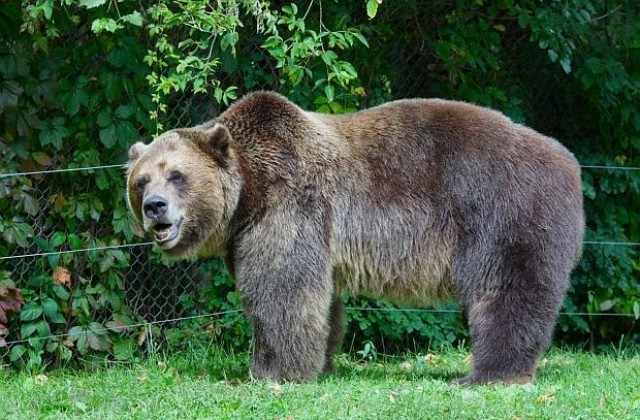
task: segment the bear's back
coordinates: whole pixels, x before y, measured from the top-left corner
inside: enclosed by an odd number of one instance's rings
[[[464,103],[434,99],[399,100],[374,108],[343,116],[314,116],[333,129],[345,144],[348,158],[337,176],[344,187],[334,200],[333,251],[339,288],[408,302],[419,303],[451,297],[454,289],[449,274],[457,243],[466,236],[490,242],[521,236],[524,242],[542,240],[531,227],[540,226],[550,229],[565,223],[575,227],[573,243],[579,243],[583,224],[579,166],[572,154],[556,141],[512,121],[498,112]],[[568,253],[580,254],[579,245],[572,245]]]
[[[512,122],[509,118],[493,110],[461,102],[436,99],[411,99],[396,101],[352,114],[333,116],[310,114],[327,126],[326,130],[341,140],[347,166],[345,182],[355,179],[354,186],[377,203],[392,203],[408,198],[450,199],[458,197],[464,201],[475,197],[484,202],[486,193],[531,193],[543,183],[565,182],[567,189],[580,189],[580,167],[572,154],[558,142],[527,127]]]

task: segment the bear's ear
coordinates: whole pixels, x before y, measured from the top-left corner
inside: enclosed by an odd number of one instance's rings
[[[141,142],[138,142],[131,146],[128,152],[128,165],[130,168],[147,149],[149,146]]]
[[[209,155],[212,156],[221,167],[226,168],[228,161],[232,139],[230,132],[225,126],[217,122],[213,127],[205,131],[203,136],[199,142],[199,148]]]

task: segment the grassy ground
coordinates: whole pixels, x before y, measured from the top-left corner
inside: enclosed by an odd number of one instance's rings
[[[464,387],[448,385],[448,380],[468,371],[468,353],[452,350],[441,353],[390,359],[382,363],[363,363],[344,356],[338,360],[338,371],[310,384],[280,384],[246,381],[248,361],[245,355],[214,355],[206,361],[193,356],[143,362],[132,366],[108,366],[91,372],[66,369],[39,375],[17,374],[0,369],[0,418],[13,419],[48,418],[152,419],[179,418],[238,419],[415,419],[636,419],[640,418],[640,353],[613,356],[554,350],[542,361],[535,384],[509,387],[500,386]]]

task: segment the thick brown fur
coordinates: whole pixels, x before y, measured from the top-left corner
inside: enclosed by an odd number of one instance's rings
[[[331,357],[339,347],[344,333],[342,295],[348,292],[418,305],[458,298],[468,317],[474,356],[474,371],[460,383],[525,382],[532,380],[539,355],[548,346],[573,267],[580,256],[584,225],[579,165],[571,153],[556,141],[515,123],[498,112],[464,103],[434,99],[401,100],[349,115],[331,116],[306,112],[276,93],[258,92],[239,100],[213,121],[198,127],[168,131],[149,145],[137,144],[131,148],[127,182],[129,206],[147,231],[153,232],[160,247],[173,256],[195,254],[224,258],[244,300],[246,312],[254,328],[255,345],[252,376],[280,380],[308,380],[331,368]]]

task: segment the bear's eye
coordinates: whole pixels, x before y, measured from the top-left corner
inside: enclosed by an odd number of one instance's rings
[[[186,182],[186,176],[182,173],[178,171],[171,171],[168,180],[171,182],[179,185],[181,184],[185,184]]]
[[[135,181],[134,187],[137,193],[142,193],[145,187],[149,181],[148,180],[146,177],[141,177]]]

